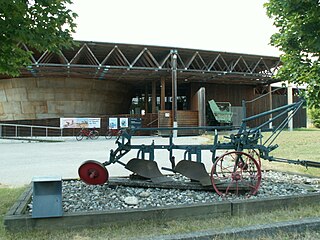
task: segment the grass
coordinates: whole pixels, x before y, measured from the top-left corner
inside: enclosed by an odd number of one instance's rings
[[[296,131],[285,131],[281,133],[275,142],[280,146],[269,154],[273,155],[275,157],[279,157],[289,159],[298,160],[296,159],[304,160],[308,160],[313,161],[320,162],[320,130],[312,130],[304,131],[300,130]],[[302,166],[283,163],[279,163],[264,161],[262,159],[262,165],[264,169],[269,169],[288,172],[292,172],[301,174],[305,174],[317,177],[320,177],[320,168],[315,168],[309,167],[308,169]],[[267,137],[270,133],[264,133],[264,136]]]
[[[238,217],[223,217],[207,216],[204,218],[188,218],[181,220],[159,221],[140,221],[137,223],[130,223],[124,226],[112,225],[104,226],[97,228],[90,228],[74,230],[61,230],[51,231],[40,230],[25,232],[10,233],[5,231],[3,224],[0,227],[0,239],[6,239],[10,240],[17,239],[32,239],[36,240],[45,239],[69,239],[78,240],[101,239],[127,239],[147,237],[152,239],[152,236],[200,231],[213,229],[218,230],[229,228],[271,223],[289,220],[297,220],[308,217],[316,217],[320,216],[320,208],[317,206],[305,206],[292,209],[286,209],[270,212],[262,213],[250,216]],[[277,142],[281,147],[272,152],[274,156],[295,159],[306,159],[320,162],[320,131],[295,131],[281,133]],[[1,223],[5,214],[25,188],[20,188],[0,187],[0,205]],[[307,169],[301,166],[273,163],[262,161],[263,168],[307,174],[320,177],[320,169]],[[270,238],[259,238],[262,239],[320,239],[320,233],[308,232],[296,234],[279,233],[276,237]]]
[[[6,213],[9,209],[14,203],[16,199],[20,196],[25,189],[26,188],[11,188],[6,186],[0,185],[0,221],[3,222],[3,219]],[[1,224],[0,229],[0,239],[7,239],[6,236],[7,235],[3,224]]]

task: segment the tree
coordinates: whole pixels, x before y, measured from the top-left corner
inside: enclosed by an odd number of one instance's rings
[[[305,96],[308,101],[309,106],[320,108],[320,20],[320,4],[319,0],[269,0],[264,6],[266,7],[268,16],[274,20],[274,25],[278,28],[279,32],[272,35],[271,38],[271,44],[279,48],[283,53],[280,57],[283,64],[276,76],[276,78],[298,84],[307,83],[307,90]]]
[[[22,67],[30,65],[32,52],[25,50],[22,46],[23,43],[29,48],[41,51],[47,50],[57,52],[63,47],[67,48],[72,46],[73,42],[71,34],[75,31],[76,25],[73,20],[77,17],[77,14],[66,8],[68,4],[72,4],[72,0],[2,0],[0,3],[0,74],[14,76],[18,76]]]

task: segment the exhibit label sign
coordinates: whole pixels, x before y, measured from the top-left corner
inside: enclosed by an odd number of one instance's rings
[[[101,119],[99,118],[60,118],[60,128],[100,128]]]

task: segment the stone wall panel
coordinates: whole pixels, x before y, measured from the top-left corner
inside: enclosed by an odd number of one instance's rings
[[[38,88],[47,88],[51,89],[60,88],[64,88],[66,87],[65,83],[65,79],[63,78],[54,78],[50,79],[46,78],[38,78],[37,80],[37,84]]]
[[[93,84],[92,89],[96,91],[105,91],[107,90],[107,86],[108,86],[105,81],[98,81],[100,80],[96,81],[98,80],[94,81]]]
[[[33,89],[37,87],[37,82],[36,78],[16,78],[12,79],[12,88],[20,88]]]
[[[80,79],[72,79],[72,82],[71,79],[66,79],[65,84],[65,88],[70,89],[76,89],[89,90],[93,88],[93,81],[97,81],[96,80],[84,79],[78,78]]]
[[[15,120],[14,115],[12,114],[7,114],[3,113],[2,115],[0,112],[0,119],[3,121],[9,120],[7,121],[11,120]],[[24,117],[23,119],[25,119]]]
[[[0,102],[6,102],[7,100],[6,93],[5,95],[5,90],[4,89],[0,89]]]
[[[7,99],[8,102],[15,101],[24,101],[28,100],[26,88],[11,88],[9,89],[5,89],[5,91]]]
[[[3,117],[4,115],[4,110],[3,105],[4,104],[0,103],[0,119],[2,115]]]
[[[48,109],[46,101],[40,101],[38,102],[21,102],[22,112],[22,113],[26,114],[31,113],[48,113]]]
[[[75,114],[83,114],[88,113],[89,108],[91,110],[90,108],[91,102],[85,101],[87,102],[77,101],[75,103]]]
[[[61,116],[61,115],[54,113],[40,114],[36,113],[35,115],[35,119],[40,119],[55,118],[60,118]]]
[[[48,108],[48,113],[54,113],[58,114],[62,116],[64,116],[65,113],[69,113],[73,111],[74,111],[74,106],[73,108],[74,102],[70,101],[71,102],[65,101],[49,101],[47,102]]]
[[[23,113],[16,113],[18,114],[13,114],[13,120],[19,120],[24,119],[31,120],[36,118],[36,114],[34,113],[25,114]]]
[[[71,78],[23,78],[19,79],[8,79],[0,80],[0,120],[40,119],[49,118],[69,117],[98,116],[112,114],[126,113],[130,109],[123,109],[123,102],[131,102],[130,89],[127,85],[116,82],[100,81],[99,80]]]
[[[8,89],[12,88],[12,79],[1,79],[0,88],[1,89]]]
[[[54,92],[54,100],[59,101],[63,101],[67,100],[72,101],[89,101],[90,99],[90,94],[88,91],[76,89],[55,89]]]
[[[43,101],[41,100],[51,101],[55,99],[55,94],[53,90],[54,89],[41,88],[38,88],[34,89],[28,89],[28,100],[31,101]]]
[[[2,103],[3,109],[4,114],[20,114],[22,113],[21,108],[21,103],[20,101],[14,102],[16,101],[13,101],[9,102],[4,102]]]

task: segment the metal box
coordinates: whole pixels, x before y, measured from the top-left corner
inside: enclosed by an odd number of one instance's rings
[[[33,201],[32,214],[32,218],[60,217],[63,213],[62,202],[62,181],[61,177],[34,177],[32,181],[33,185]]]

